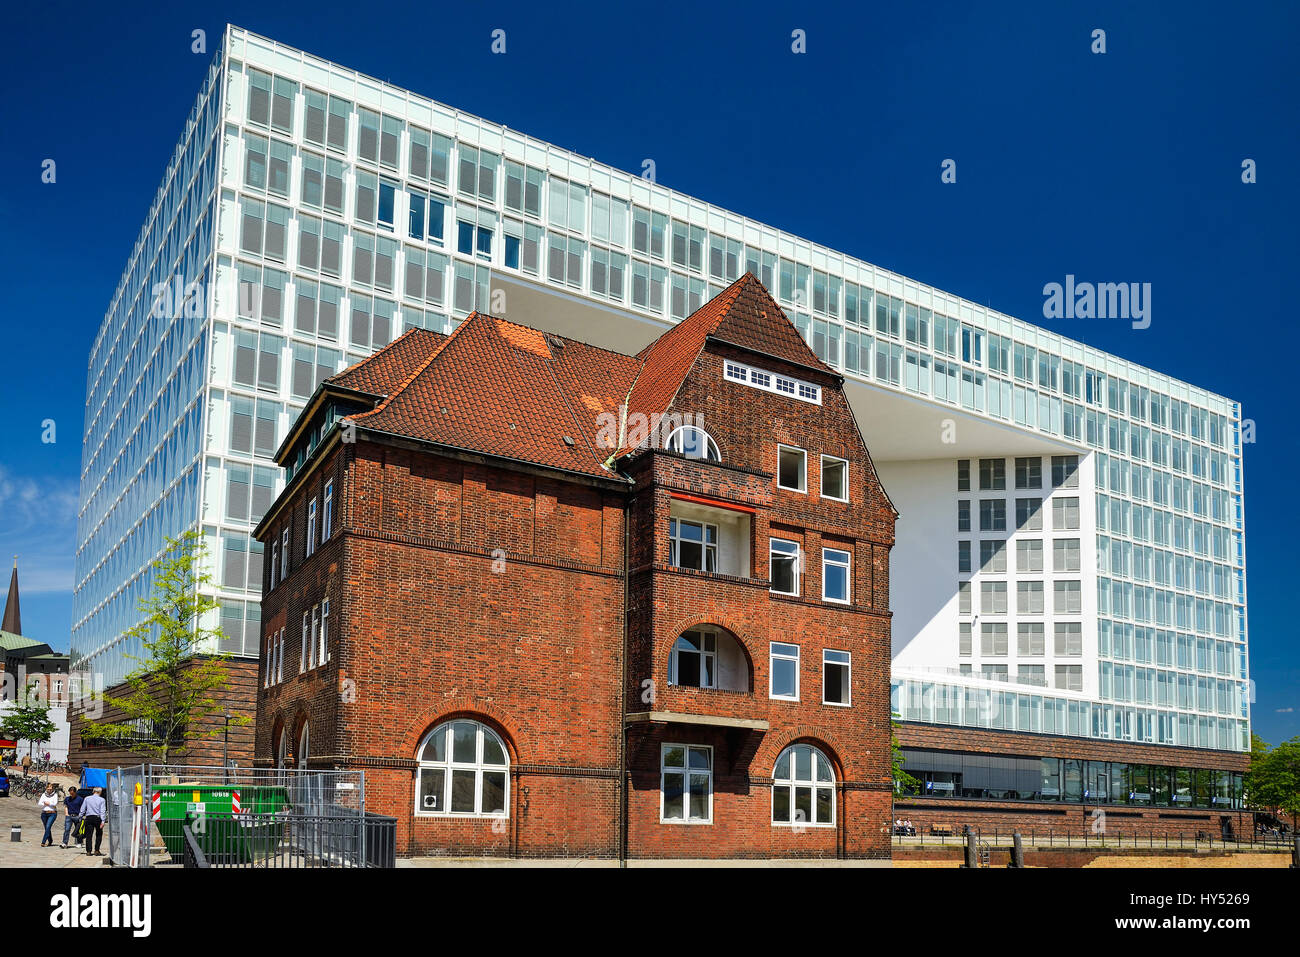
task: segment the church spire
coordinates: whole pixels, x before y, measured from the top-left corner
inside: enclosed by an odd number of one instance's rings
[[[0,629],[21,636],[21,621],[18,584],[17,555],[15,557],[3,618]]]

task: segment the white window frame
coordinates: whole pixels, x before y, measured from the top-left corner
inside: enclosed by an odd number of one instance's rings
[[[280,559],[279,540],[273,538],[270,568],[270,573],[268,591],[272,590],[276,587],[278,568]]]
[[[665,449],[679,453],[692,460],[699,461],[721,462],[720,452],[716,442],[708,432],[696,425],[682,425],[673,430],[665,440]],[[703,457],[688,455],[684,449],[684,439],[679,440],[677,436],[681,436],[688,432],[698,433],[703,439],[705,453]]]
[[[323,665],[329,661],[329,655],[328,636],[330,603],[328,598],[324,598],[321,604],[321,611],[320,626],[318,638],[317,665]]]
[[[819,466],[820,472],[821,498],[847,503],[849,499],[849,463],[847,459],[821,454]],[[828,461],[834,463],[839,463],[843,465],[843,497],[827,494],[825,488],[825,466]]]
[[[770,592],[777,595],[800,596],[802,583],[801,567],[803,563],[802,547],[799,542],[773,536],[769,537],[769,574]],[[771,572],[773,557],[779,554],[783,557],[792,557],[794,561],[794,590],[790,592],[779,591],[772,585],[773,579]],[[793,555],[789,552],[780,552],[774,547],[777,542],[794,547]]]
[[[769,641],[769,698],[774,700],[791,701],[799,701],[801,690],[801,677],[800,673],[801,649],[798,644],[790,642]],[[795,685],[793,696],[779,695],[774,692],[775,661],[792,661],[794,666]],[[778,651],[777,646],[795,649],[793,654],[783,651]]]
[[[715,524],[693,519],[685,519],[675,516],[670,516],[670,564],[674,567],[716,574],[718,565],[719,529]],[[684,541],[692,545],[698,544],[701,549],[701,558],[704,568],[694,568],[680,564],[681,552],[680,543]],[[699,543],[683,538],[680,534],[683,521],[701,527],[702,539]],[[712,544],[708,540],[708,533],[711,528],[713,535]],[[713,560],[711,569],[709,559],[711,552]]]
[[[317,656],[319,640],[320,626],[320,605],[318,604],[312,606],[311,615],[311,646],[308,656],[308,662],[309,670],[317,667],[320,663]]]
[[[713,746],[682,743],[665,742],[661,744],[660,807],[660,823],[675,825],[713,825],[714,785],[714,752]],[[665,818],[665,778],[668,773],[681,774],[683,778],[683,801],[684,818]],[[708,784],[707,794],[708,804],[708,813],[706,818],[694,818],[690,816],[690,780],[692,776],[706,776]],[[666,753],[669,748],[680,748],[684,751],[683,768],[668,768],[664,763]],[[690,754],[692,750],[707,752],[709,760],[707,772],[690,768]]]
[[[836,707],[852,707],[852,657],[851,652],[835,649],[823,649],[822,683],[823,687],[823,704]],[[828,663],[847,668],[847,700],[842,702],[834,702],[827,700],[826,691],[827,686],[826,677],[826,670]],[[827,659],[831,655],[844,655],[845,661],[831,661]]]
[[[468,718],[457,718],[438,724],[421,739],[416,748],[417,771],[414,797],[415,817],[465,819],[509,819],[511,798],[510,753],[503,738],[494,730],[481,722]],[[453,811],[449,809],[429,810],[420,807],[421,779],[424,771],[444,771],[443,787],[439,798],[446,798],[449,806],[453,771],[473,771],[475,775],[474,811]],[[459,723],[468,723],[476,726],[475,761],[467,762],[454,760],[452,728]],[[503,809],[499,811],[482,812],[484,772],[504,772]],[[425,760],[421,757],[432,735],[440,731],[448,735],[445,761]],[[489,764],[484,762],[485,740],[489,735],[497,740],[504,758],[504,764]]]
[[[838,604],[849,605],[852,601],[852,551],[845,549],[823,547],[822,574],[822,599],[827,602]],[[846,596],[842,599],[829,597],[826,590],[827,580],[826,570],[829,565],[843,567],[845,571]],[[844,562],[828,560],[828,552],[834,552],[846,556]]]
[[[290,542],[291,544],[290,525],[286,525],[282,531],[281,540],[281,573],[280,577],[282,582],[287,580],[289,572]]]
[[[287,633],[287,626],[283,626],[280,630],[278,652],[276,667],[276,684],[283,683],[284,662]]]
[[[314,554],[316,542],[317,508],[317,498],[314,496],[309,500],[307,513],[306,536],[306,556],[309,557]]]
[[[776,474],[776,482],[778,489],[795,492],[807,495],[807,478],[808,454],[806,450],[798,447],[778,443],[778,454]],[[780,459],[782,450],[797,452],[802,456],[802,465],[800,471],[801,487],[786,486],[781,483],[781,476]]]
[[[674,641],[670,654],[668,679],[670,686],[681,687],[693,687],[713,689],[717,688],[718,675],[717,644],[717,633],[695,629],[687,629],[687,631],[699,633],[703,638],[712,639],[712,651],[703,646],[698,652],[692,651],[687,653],[698,654],[701,659],[701,675],[705,675],[704,658],[710,659],[712,666],[707,673],[711,674],[712,684],[702,684],[693,686],[681,684],[680,679],[679,650],[678,645],[685,636],[685,632]],[[702,642],[702,646],[707,643]]]
[[[302,617],[302,634],[300,646],[300,665],[299,674],[305,673],[307,669],[307,660],[310,641],[310,610],[304,610]]]
[[[322,543],[331,537],[332,533],[333,484],[333,478],[325,482],[321,520],[321,539]]]
[[[782,750],[773,766],[773,778],[771,808],[769,816],[772,827],[805,827],[832,828],[836,826],[837,804],[836,796],[837,788],[834,766],[820,749],[805,743],[795,743]],[[817,759],[819,755],[831,769],[831,779],[829,786],[831,793],[831,820],[826,822],[812,821],[798,821],[794,819],[795,809],[794,788],[799,787],[807,787],[813,790],[811,807],[815,818],[817,803],[815,793],[818,787],[828,787],[826,782],[817,783]],[[810,760],[811,778],[805,781],[796,778],[795,773],[796,763],[793,751],[800,747],[805,747],[813,752]],[[779,788],[787,788],[790,792],[790,820],[778,822],[775,818],[775,798]],[[776,778],[776,769],[789,751],[790,778]]]
[[[806,381],[774,373],[731,360],[725,360],[723,378],[728,381],[744,384],[750,387],[812,404],[821,405],[822,387]]]

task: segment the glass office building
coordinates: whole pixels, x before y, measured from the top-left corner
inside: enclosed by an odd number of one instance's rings
[[[841,371],[880,475],[901,513],[892,568],[895,709],[906,721],[1236,751],[1249,749],[1249,708],[1239,404],[939,290],[232,26],[227,32],[92,350],[88,383],[73,645],[75,662],[118,681],[127,669],[123,639],[163,535],[200,527],[209,543],[226,651],[255,658],[259,644],[258,591],[263,557],[249,533],[283,485],[270,456],[320,379],[369,354],[412,326],[447,331],[476,307],[631,353],[749,270],[769,288],[821,358]],[[194,299],[156,308],[158,286],[193,282]]]

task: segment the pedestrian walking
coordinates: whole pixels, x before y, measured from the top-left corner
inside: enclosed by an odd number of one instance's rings
[[[65,810],[65,820],[62,841],[60,847],[66,849],[68,845],[68,839],[71,831],[74,846],[80,844],[80,837],[77,831],[80,823],[82,806],[84,799],[78,792],[76,787],[70,787],[68,794],[64,800]]]
[[[89,797],[85,798],[81,810],[85,824],[85,830],[84,837],[87,855],[101,855],[100,847],[102,840],[102,834],[103,822],[106,816],[106,803],[101,794],[101,788],[95,787]]]
[[[30,754],[25,754],[22,759],[23,776],[29,775],[32,762]]]
[[[39,796],[39,804],[44,833],[40,847],[53,846],[52,828],[57,817],[58,797],[53,783],[47,783],[45,792]]]

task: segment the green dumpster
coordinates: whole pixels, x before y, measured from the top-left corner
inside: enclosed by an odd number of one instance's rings
[[[172,858],[178,861],[183,855],[184,842],[183,829],[188,821],[194,821],[193,834],[211,863],[242,863],[264,856],[274,849],[280,837],[280,824],[268,817],[289,807],[286,787],[265,785],[221,785],[177,784],[156,788],[159,799],[159,818],[154,823]],[[239,796],[240,814],[232,814],[235,794]]]

